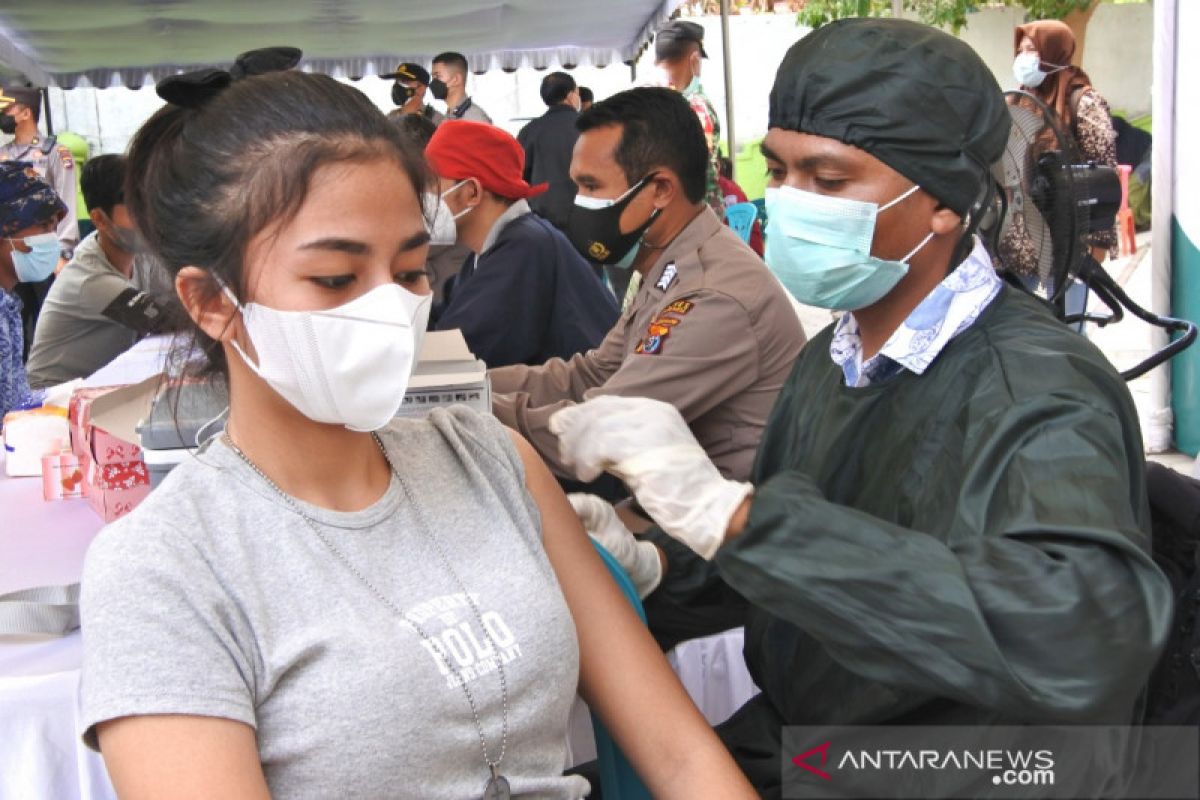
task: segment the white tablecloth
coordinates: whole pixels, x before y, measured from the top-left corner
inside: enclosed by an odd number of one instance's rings
[[[63,638],[0,637],[0,800],[35,798],[106,800],[115,797],[100,757],[83,746],[78,737],[77,694],[82,645],[78,631]],[[3,475],[3,453],[0,447],[0,594],[32,587],[78,582],[87,547],[104,524],[82,499],[47,502],[41,499],[41,478],[9,478]],[[738,629],[681,644],[667,657],[694,701],[710,722],[718,725],[757,692],[742,659],[743,634]],[[587,708],[580,701],[572,714],[569,731],[570,765],[595,759],[595,748]]]
[[[0,636],[0,800],[35,798],[81,798],[103,800],[115,797],[99,756],[83,747],[77,736],[77,691],[81,650],[79,631],[64,637]],[[82,499],[47,502],[41,498],[41,478],[9,478],[3,474],[3,453],[0,447],[0,594],[40,586],[78,582],[87,547],[104,524]]]

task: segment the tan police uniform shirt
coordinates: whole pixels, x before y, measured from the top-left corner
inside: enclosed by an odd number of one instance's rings
[[[76,209],[76,166],[69,149],[62,145],[44,146],[44,140],[39,135],[29,144],[18,144],[14,141],[0,147],[0,161],[22,161],[30,163],[39,176],[52,186],[67,208],[67,214],[59,224],[56,232],[62,251],[72,251],[80,239]]]
[[[549,417],[561,408],[604,394],[658,399],[676,406],[718,469],[728,478],[747,480],[769,412],[806,338],[786,292],[754,252],[706,206],[665,250],[647,274],[634,299],[598,348],[568,360],[554,359],[538,367],[520,365],[490,370],[494,412],[501,421],[524,435],[559,476],[577,478],[560,460],[557,438],[549,430]]]

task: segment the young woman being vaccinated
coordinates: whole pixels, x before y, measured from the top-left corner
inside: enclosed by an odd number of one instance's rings
[[[81,600],[85,648],[81,712],[87,743],[100,748],[121,797],[578,798],[587,792],[586,780],[563,775],[568,711],[578,691],[606,724],[656,797],[751,796],[750,790],[603,567],[574,512],[537,456],[493,419],[462,409],[436,410],[423,420],[394,421],[424,332],[429,300],[424,268],[429,237],[419,198],[428,181],[419,155],[362,93],[323,75],[277,72],[238,79],[212,70],[159,85],[169,103],[141,128],[130,147],[127,201],[148,244],[167,265],[211,367],[228,378],[230,406],[226,429],[170,475],[140,507],[99,534],[88,555]]]

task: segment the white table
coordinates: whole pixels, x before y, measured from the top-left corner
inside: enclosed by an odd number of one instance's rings
[[[77,735],[77,692],[81,654],[79,631],[64,637],[0,636],[0,800],[24,798],[80,798],[106,800],[115,796],[99,756],[83,746]],[[3,474],[4,456],[0,447],[0,594],[33,587],[78,582],[87,548],[104,523],[82,498],[48,502],[42,499],[41,478],[9,478]]]
[[[77,694],[82,652],[81,636],[78,631],[63,637],[0,637],[0,800],[35,798],[109,800],[115,796],[99,756],[82,745],[78,735]],[[3,453],[0,447],[0,594],[32,587],[78,582],[87,548],[104,523],[82,499],[46,502],[41,497],[41,478],[9,478],[3,475]],[[721,723],[757,692],[742,659],[742,629],[737,629],[715,636],[683,643],[667,656],[687,690],[711,724]],[[579,702],[572,714],[569,731],[571,765],[595,758],[595,747],[586,706]]]

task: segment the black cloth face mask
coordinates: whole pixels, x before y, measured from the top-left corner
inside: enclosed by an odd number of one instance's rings
[[[9,135],[15,134],[17,123],[14,116],[7,114],[0,114],[0,132]]]
[[[442,81],[434,77],[429,84],[429,91],[435,99],[444,101],[448,95],[448,86]]]
[[[394,83],[391,92],[391,99],[395,106],[403,106],[412,98],[415,93],[415,88],[398,83]]]
[[[620,219],[624,210],[643,188],[649,185],[655,173],[651,173],[640,180],[615,201],[601,201],[578,194],[570,211],[567,226],[568,238],[580,253],[593,262],[604,265],[615,265],[631,252],[643,234],[659,216],[661,209],[656,209],[642,225],[627,233],[620,231]],[[580,203],[596,203],[595,208]]]

